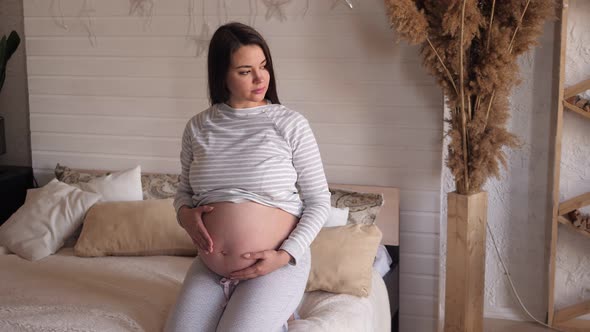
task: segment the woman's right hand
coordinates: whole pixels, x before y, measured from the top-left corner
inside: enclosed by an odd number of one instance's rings
[[[205,205],[194,208],[191,208],[187,206],[184,206],[179,209],[178,215],[181,225],[189,235],[196,246],[206,254],[213,252],[213,242],[202,220],[202,215],[213,210],[215,208]]]

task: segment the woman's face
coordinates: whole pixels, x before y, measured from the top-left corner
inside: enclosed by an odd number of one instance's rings
[[[227,87],[230,93],[229,105],[234,108],[246,108],[260,106],[266,104],[265,97],[270,78],[270,74],[266,68],[266,59],[263,50],[257,45],[246,45],[239,48],[232,56],[229,70],[227,76]]]

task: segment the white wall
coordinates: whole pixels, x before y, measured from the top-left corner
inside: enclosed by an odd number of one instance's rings
[[[418,50],[397,42],[388,26],[382,0],[355,1],[355,10],[348,9],[342,1],[312,1],[306,17],[301,18],[306,1],[293,1],[286,8],[287,20],[265,20],[266,8],[261,1],[227,1],[229,19],[251,22],[249,3],[257,3],[258,13],[255,26],[269,41],[276,67],[280,99],[283,103],[307,116],[317,137],[329,182],[400,187],[401,194],[401,331],[434,331],[436,322],[438,273],[438,235],[442,122],[442,102],[440,90],[422,68]],[[120,169],[140,163],[145,172],[179,172],[180,133],[187,119],[207,107],[205,57],[194,57],[196,46],[186,42],[188,1],[156,2],[151,22],[141,17],[129,16],[128,1],[111,0],[85,1],[95,9],[90,18],[78,16],[84,0],[58,0],[52,14],[49,0],[24,0],[33,163],[37,175],[50,175],[57,162],[79,168]],[[219,23],[218,1],[206,0],[207,18],[213,31]],[[96,47],[92,47],[83,23],[90,25],[96,37]],[[196,1],[197,28],[201,26],[200,1]],[[60,2],[67,31],[58,26],[62,19],[58,6]]]
[[[0,156],[0,165],[31,166],[31,155],[29,125],[29,113],[27,95],[27,80],[24,35],[23,5],[21,0],[0,0],[0,37],[4,35],[8,36],[13,29],[21,36],[21,43],[18,48],[9,61],[7,66],[5,82],[0,93],[0,116],[4,117],[5,134],[6,144],[6,154]]]
[[[555,306],[560,308],[590,299],[590,247],[590,241],[565,227],[559,226],[556,265]],[[562,201],[590,191],[590,120],[568,111],[564,111],[564,119],[562,143],[562,152],[560,186],[560,197]],[[590,25],[587,20],[590,15],[590,2],[581,0],[570,0],[567,34],[566,65],[565,87],[567,87],[586,79],[590,79]],[[590,207],[581,210],[590,214]],[[590,99],[590,95],[588,91],[584,97]]]
[[[554,23],[547,23],[539,46],[519,59],[522,82],[513,92],[510,103],[512,108],[509,129],[521,139],[522,148],[508,152],[509,158],[508,168],[504,171],[502,179],[489,181],[485,188],[489,195],[488,221],[496,238],[501,253],[522,300],[536,318],[542,321],[546,319],[547,305],[547,226],[551,221],[551,165],[553,160],[552,121],[556,110],[552,109],[552,96],[557,83],[553,80],[554,48]],[[560,226],[558,244],[555,301],[557,309],[590,298],[589,258],[590,242]],[[590,191],[590,122],[566,111],[564,118],[560,195],[562,200]],[[584,79],[590,78],[590,64],[587,57],[590,52],[590,26],[586,23],[590,12],[590,2],[572,0],[569,9],[566,87]],[[485,286],[485,317],[527,320],[511,291],[510,286],[493,247],[489,233],[487,237]],[[454,183],[447,169],[443,167],[441,191],[441,298],[444,298],[444,287],[446,240],[446,192],[454,191]],[[440,311],[445,311],[442,301]]]

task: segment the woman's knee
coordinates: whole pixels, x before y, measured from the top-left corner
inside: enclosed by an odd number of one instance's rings
[[[197,258],[190,267],[176,300],[176,303],[169,313],[165,329],[165,331],[214,331],[224,308],[225,300],[223,289],[219,283],[220,277],[210,271]]]

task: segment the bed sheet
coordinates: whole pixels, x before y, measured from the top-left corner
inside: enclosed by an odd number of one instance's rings
[[[119,331],[161,331],[169,309],[174,302],[185,274],[193,258],[170,256],[82,258],[74,256],[72,248],[64,248],[56,254],[35,262],[24,260],[15,255],[0,255],[0,331],[98,331],[102,332]],[[299,309],[301,319],[290,323],[289,331],[296,332],[343,331],[390,331],[390,319],[386,288],[381,277],[374,270],[372,293],[366,298],[317,291],[306,293]]]

